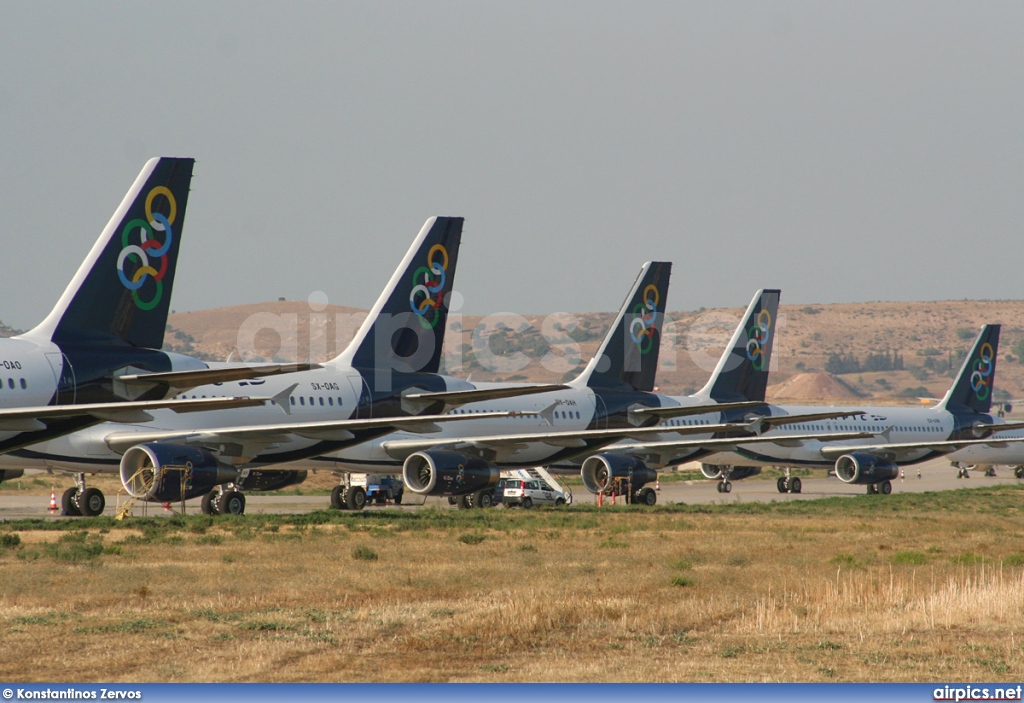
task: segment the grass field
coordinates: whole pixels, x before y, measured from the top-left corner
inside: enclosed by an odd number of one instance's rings
[[[1002,486],[937,493],[894,495],[881,502],[869,496],[792,503],[551,510],[317,512],[309,515],[45,521],[26,520],[0,525],[0,679],[21,681],[1018,681],[1024,678],[1022,627],[1024,620],[1024,488]]]

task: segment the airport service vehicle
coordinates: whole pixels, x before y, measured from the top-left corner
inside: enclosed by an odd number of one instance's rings
[[[0,453],[18,452],[28,445],[66,435],[107,420],[144,421],[155,410],[180,413],[214,409],[264,405],[247,391],[232,397],[220,392],[217,398],[174,398],[183,389],[229,377],[246,378],[260,374],[249,369],[218,371],[197,359],[161,350],[168,315],[194,160],[190,158],[154,158],[147,162],[49,315],[31,331],[0,341]],[[77,485],[61,496],[65,511],[97,514],[103,511],[103,493],[85,486],[84,467],[77,477]],[[23,472],[20,462],[0,470],[0,481],[19,477]],[[264,373],[276,373],[288,369],[279,365],[262,369]]]
[[[149,422],[107,423],[24,449],[0,459],[0,466],[47,469],[53,471],[118,473],[127,492],[135,500],[172,503],[204,495],[203,510],[209,513],[244,513],[244,490],[276,490],[301,482],[306,476],[303,468],[284,464],[367,441],[400,427],[428,433],[437,431],[442,423],[465,421],[469,415],[442,412],[463,403],[552,390],[562,385],[478,388],[465,381],[438,374],[444,331],[462,231],[463,218],[437,217],[429,218],[347,349],[334,359],[309,370],[255,380],[231,381],[198,387],[179,397],[191,399],[234,397],[255,387],[275,403],[215,412],[196,412],[185,418],[155,410]],[[348,507],[358,509],[366,503],[365,487],[347,484],[340,494]]]
[[[383,474],[366,474],[359,476],[353,477],[353,485],[364,485],[367,503],[383,504],[390,501],[397,505],[401,504],[404,491],[404,486],[399,477]],[[340,496],[332,497],[332,503],[340,502]],[[341,486],[337,486],[334,490],[340,493]]]
[[[515,507],[519,506],[527,509],[537,505],[562,506],[569,502],[565,494],[555,489],[547,482],[541,479],[508,479],[505,485],[503,497],[504,504],[510,507]]]

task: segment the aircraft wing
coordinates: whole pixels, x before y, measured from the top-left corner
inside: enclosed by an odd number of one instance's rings
[[[306,363],[293,363],[289,364],[273,364],[249,366],[218,367],[194,370],[119,375],[115,379],[115,384],[121,384],[137,392],[159,385],[180,390],[188,389],[204,385],[299,372],[322,368],[320,364]]]
[[[995,447],[1003,446],[1024,441],[1024,437],[998,439],[991,438],[967,440],[950,440],[931,442],[886,443],[857,446],[823,446],[820,451],[823,458],[833,460],[850,453],[866,453],[885,458],[896,462],[904,460],[908,455],[922,450],[926,450],[942,454],[950,453],[972,445],[989,445]]]
[[[259,406],[273,398],[233,397],[193,399],[178,399],[42,406],[0,410],[0,431],[35,431],[47,429],[41,420],[78,417],[90,417],[100,421],[125,422],[146,422],[153,419],[147,410],[168,409],[178,413],[182,413]]]
[[[478,419],[507,418],[526,415],[533,416],[537,413],[493,412],[487,413],[409,416],[312,422],[299,422],[189,430],[130,430],[114,432],[105,437],[104,441],[111,450],[120,453],[139,443],[165,442],[203,446],[227,453],[240,446],[268,446],[299,437],[323,441],[347,441],[356,438],[356,432],[371,430],[401,430],[419,433],[440,431],[439,423]],[[252,456],[247,450],[237,456]],[[221,445],[229,449],[221,451]]]
[[[866,414],[864,411],[848,411],[836,411],[776,416],[765,416],[751,420],[761,426],[761,431],[766,431],[776,427],[788,425],[834,419],[839,419],[853,417],[857,417]]]
[[[508,456],[517,450],[533,444],[543,444],[556,447],[577,448],[594,448],[595,443],[609,443],[628,438],[638,439],[659,434],[708,434],[722,432],[745,432],[749,429],[747,423],[723,423],[725,424],[671,427],[658,426],[588,430],[559,431],[453,438],[440,440],[422,439],[402,439],[384,441],[383,447],[387,454],[393,458],[403,460],[415,452],[433,449],[453,449],[479,455]]]
[[[440,401],[444,402],[446,406],[456,406],[476,402],[493,400],[563,390],[570,387],[563,384],[546,384],[543,385],[504,387],[455,391],[427,392],[416,392],[403,394],[403,402],[427,405]]]
[[[657,407],[639,407],[631,410],[631,414],[638,416],[653,416],[663,419],[669,419],[677,417],[760,407],[768,405],[763,401],[743,401],[739,402],[711,403],[698,405]]]
[[[769,443],[787,447],[799,447],[806,441],[827,439],[825,440],[839,441],[871,438],[878,435],[868,432],[852,432],[848,433],[818,433],[795,435],[762,435],[754,437],[735,437],[698,440],[675,440],[656,442],[642,442],[631,444],[618,444],[606,450],[610,452],[645,458],[651,462],[663,465],[667,463],[681,452],[688,449],[697,450],[703,449],[721,452],[735,451],[739,447],[744,445]]]

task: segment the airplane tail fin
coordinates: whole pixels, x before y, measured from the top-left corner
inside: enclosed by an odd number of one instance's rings
[[[655,382],[671,268],[671,262],[648,262],[642,268],[630,292],[595,356],[575,381],[590,387],[613,388],[627,386],[638,391],[652,391]]]
[[[387,368],[399,371],[435,373],[439,370],[450,297],[455,275],[464,219],[460,217],[433,217],[427,220],[394,274],[347,348],[334,361],[362,368]]]
[[[1001,325],[995,324],[983,326],[951,387],[936,407],[947,410],[955,414],[988,413],[991,408],[998,348]]]
[[[48,316],[24,336],[44,338],[55,342],[120,344],[159,349],[163,341],[194,162],[192,158],[155,158],[148,161],[70,283]]]
[[[764,401],[765,397],[780,297],[780,289],[762,289],[756,293],[748,308],[742,321],[735,331],[707,384],[697,395],[721,402]]]

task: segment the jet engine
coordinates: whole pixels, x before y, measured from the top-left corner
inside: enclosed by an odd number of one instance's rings
[[[238,478],[238,471],[234,468],[220,463],[214,455],[205,449],[183,445],[160,443],[139,444],[126,451],[120,463],[120,477],[127,492],[134,498],[154,502],[173,502],[202,495],[212,490],[215,486],[234,481]]]
[[[7,469],[3,470],[0,470],[0,482],[16,479],[21,477],[24,475],[24,471],[19,469]]]
[[[500,477],[499,469],[485,460],[457,452],[429,450],[412,454],[403,462],[403,479],[406,486],[414,493],[431,496],[460,496],[496,486]]]
[[[836,474],[839,479],[849,484],[875,484],[896,479],[899,474],[898,466],[885,458],[866,453],[853,453],[839,457],[835,465]]]
[[[761,473],[762,468],[758,466],[725,466],[719,465],[701,464],[701,471],[704,476],[709,479],[719,479],[726,478],[726,473],[729,480],[741,480]]]
[[[581,473],[584,485],[591,493],[598,494],[609,492],[612,487],[612,481],[616,478],[630,480],[632,490],[636,491],[643,485],[657,480],[657,472],[647,467],[642,460],[627,456],[615,454],[598,454],[587,458],[582,464]]]
[[[306,470],[250,470],[241,474],[234,482],[239,489],[251,491],[272,491],[303,483],[309,474]]]

